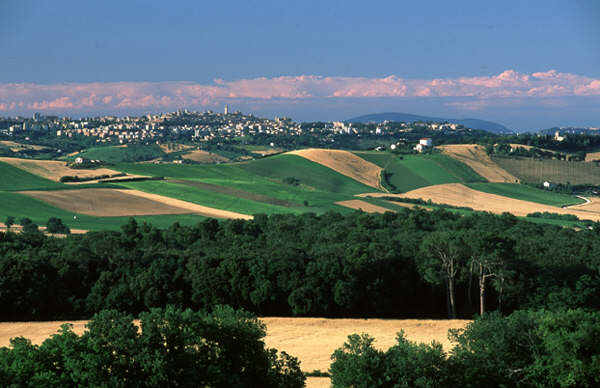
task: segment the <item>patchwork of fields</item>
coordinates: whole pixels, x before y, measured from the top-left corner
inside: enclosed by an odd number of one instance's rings
[[[497,212],[509,211],[521,216],[538,211],[563,214],[575,214],[583,219],[600,219],[600,213],[595,209],[596,199],[585,205],[584,200],[573,196],[549,192],[525,185],[488,182],[506,171],[487,158],[479,160],[485,169],[473,162],[462,163],[468,155],[476,162],[481,150],[466,146],[445,146],[444,152],[425,155],[397,155],[378,151],[304,150],[270,156],[250,161],[217,164],[117,163],[110,169],[70,169],[65,162],[3,158],[0,162],[0,172],[3,178],[0,182],[0,216],[28,217],[42,226],[50,216],[61,218],[70,228],[89,230],[114,229],[125,223],[129,216],[161,226],[167,226],[174,222],[194,223],[207,217],[228,218],[250,218],[255,214],[291,213],[298,214],[309,212],[320,214],[328,211],[349,212],[359,209],[366,212],[400,211],[404,207],[414,207],[414,204],[387,201],[379,197],[401,192],[404,197],[430,200],[434,203],[473,208],[477,210]],[[154,179],[77,185],[59,183],[58,178],[65,175],[96,176],[104,172],[112,174],[127,173],[127,177],[152,177]],[[465,215],[469,210],[452,209]],[[440,206],[424,205],[432,211]],[[575,208],[561,209],[571,205],[580,205]],[[132,149],[126,152],[134,154],[139,151]],[[109,154],[115,150],[102,149]],[[597,166],[587,164],[591,170]]]

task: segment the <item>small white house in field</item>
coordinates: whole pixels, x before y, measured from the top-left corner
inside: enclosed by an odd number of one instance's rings
[[[430,138],[423,138],[419,140],[419,143],[413,148],[419,152],[423,152],[426,149],[432,147],[432,139]]]
[[[432,145],[432,139],[430,138],[422,138],[421,140],[420,138],[419,144],[426,147],[431,147]]]
[[[85,161],[84,160],[82,157],[78,157],[75,159],[75,163],[77,164],[81,164]]]
[[[543,183],[543,187],[546,189],[550,189],[556,186],[554,185],[556,184],[551,183],[547,181],[544,181]]]

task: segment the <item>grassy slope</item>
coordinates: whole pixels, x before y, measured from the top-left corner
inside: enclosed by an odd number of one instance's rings
[[[385,173],[391,174],[388,179],[390,183],[396,187],[396,191],[401,192],[405,192],[427,186],[447,183],[466,182],[484,182],[485,180],[468,167],[461,163],[453,159],[441,154],[426,155],[404,155],[402,159],[399,157],[389,153],[377,152],[356,152],[357,155],[383,168]]]
[[[581,199],[571,195],[555,193],[520,184],[502,183],[473,183],[466,186],[476,190],[488,193],[495,194],[511,198],[534,202],[547,205],[561,207],[561,206],[579,204],[585,202]]]
[[[67,185],[49,180],[30,173],[6,163],[0,162],[0,190],[9,191],[32,190],[41,189],[39,190],[66,188]]]
[[[87,159],[101,160],[112,163],[130,162],[140,160],[148,160],[158,158],[164,156],[165,154],[158,145],[153,144],[151,145],[131,145],[127,147],[112,146],[98,147],[94,147],[86,150],[73,157],[80,156]]]
[[[325,167],[294,155],[280,155],[250,162],[231,164],[209,165],[137,164],[124,164],[115,166],[117,170],[133,174],[168,177],[172,178],[204,182],[238,189],[296,203],[302,205],[306,200],[310,206],[302,210],[320,213],[327,210],[345,211],[347,209],[334,204],[334,202],[351,199],[353,194],[374,191],[371,187],[366,186]],[[300,180],[300,185],[296,186],[283,183],[283,179],[292,176]]]
[[[4,221],[7,216],[14,216],[18,220],[23,217],[27,217],[39,225],[45,225],[47,221],[50,217],[56,217],[60,218],[70,227],[75,229],[96,230],[108,229],[113,230],[117,229],[128,221],[129,217],[104,217],[102,218],[78,214],[57,208],[42,201],[27,196],[22,194],[6,192],[0,192],[0,221]],[[204,217],[196,215],[160,215],[158,216],[139,216],[135,217],[138,222],[148,222],[158,227],[167,227],[176,222],[183,224],[194,224],[204,219]]]
[[[365,185],[332,170],[326,167],[296,155],[284,155],[286,154],[256,160],[252,162],[244,163],[239,164],[239,167],[254,174],[270,179],[280,181],[288,177],[293,177],[299,180],[301,185],[307,186],[317,190],[335,193],[352,195],[362,193],[376,191],[372,187]]]
[[[126,187],[182,200],[210,207],[237,212],[245,214],[270,213],[294,213],[299,214],[304,211],[299,208],[290,208],[282,206],[278,206],[241,198],[234,196],[210,191],[194,187],[173,183],[166,181],[144,181],[140,182],[133,182],[123,183]]]

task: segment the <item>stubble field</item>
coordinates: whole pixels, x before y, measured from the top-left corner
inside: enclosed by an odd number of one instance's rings
[[[446,352],[452,348],[447,334],[449,329],[463,328],[471,321],[465,320],[414,320],[376,319],[346,319],[265,317],[260,319],[267,326],[266,347],[273,347],[297,357],[301,362],[302,371],[310,372],[314,370],[327,371],[331,362],[330,357],[334,350],[342,346],[348,335],[355,333],[367,333],[376,339],[374,345],[382,351],[395,344],[396,333],[402,330],[410,341],[429,343],[434,340],[442,343]],[[20,336],[31,339],[32,343],[39,344],[56,332],[64,322],[53,321],[51,322],[0,322],[0,347],[8,346],[10,338]],[[311,377],[307,379],[307,388],[329,387],[329,379]],[[86,321],[72,321],[74,331],[79,334],[84,333]]]

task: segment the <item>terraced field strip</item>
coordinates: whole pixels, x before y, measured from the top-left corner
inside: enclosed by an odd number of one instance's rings
[[[569,161],[548,159],[518,158],[510,158],[495,156],[491,159],[497,164],[524,181],[532,183],[540,183],[547,181],[554,183],[588,184],[600,185],[600,167],[593,163],[575,162]]]
[[[297,155],[320,164],[366,185],[381,190],[385,191],[380,181],[381,173],[383,169],[375,164],[367,161],[359,157],[348,151],[324,149],[305,149],[290,152],[287,154]]]
[[[208,217],[252,219],[251,216],[203,206],[167,197],[135,190],[109,189],[85,189],[80,190],[30,191],[20,192],[26,195],[43,201],[70,212],[99,217],[134,216],[145,215],[178,214],[188,214],[193,213]]]
[[[342,206],[357,210],[361,210],[368,213],[383,213],[388,212],[393,210],[391,210],[362,200],[358,200],[349,200],[336,202],[336,204]]]
[[[58,182],[62,176],[78,176],[83,178],[117,174],[120,172],[106,168],[90,169],[73,169],[68,167],[66,162],[62,161],[46,160],[38,160],[24,159],[4,157],[0,157],[0,162],[6,163],[35,175]]]
[[[488,156],[482,146],[466,144],[462,144],[460,145],[449,145],[439,146],[438,148],[451,157],[465,164],[474,170],[478,174],[490,182],[497,182],[518,183],[518,178],[497,164]]]
[[[573,195],[562,194],[540,189],[526,185],[521,184],[499,183],[474,183],[466,185],[470,188],[487,193],[496,194],[511,198],[524,200],[552,206],[556,206],[560,207],[581,204],[586,202],[586,200]]]
[[[600,221],[600,208],[590,205],[582,205],[575,208],[562,208],[526,201],[520,200],[474,190],[462,184],[448,184],[425,187],[402,194],[386,194],[389,196],[396,196],[402,198],[413,198],[417,199],[430,200],[435,203],[464,207],[468,207],[478,211],[487,211],[499,214],[506,212],[511,213],[516,216],[525,216],[530,213],[539,212],[547,212],[561,214],[571,214],[575,215],[581,219]],[[386,195],[382,193],[371,193],[360,195],[365,196],[381,197]]]
[[[223,194],[232,195],[241,198],[264,203],[280,206],[289,207],[300,207],[300,204],[278,199],[264,195],[250,192],[230,187],[196,181],[170,179],[169,182],[197,188]]]
[[[209,164],[225,162],[229,161],[229,159],[223,156],[217,154],[202,150],[194,150],[182,155],[183,158],[201,163],[205,163]]]

